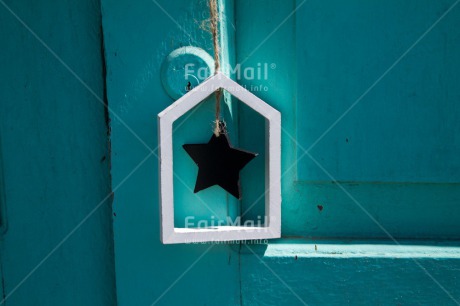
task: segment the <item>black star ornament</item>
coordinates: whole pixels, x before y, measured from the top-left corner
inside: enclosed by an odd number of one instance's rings
[[[194,191],[195,193],[215,185],[218,185],[236,198],[241,200],[240,181],[239,172],[254,158],[259,154],[233,148],[230,143],[227,134],[223,133],[218,136],[213,135],[207,144],[186,144],[182,146],[199,168],[198,174]]]

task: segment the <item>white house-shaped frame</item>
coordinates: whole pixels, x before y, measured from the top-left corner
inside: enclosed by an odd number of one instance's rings
[[[223,74],[217,73],[180,98],[158,115],[159,154],[160,188],[159,186],[160,204],[161,239],[164,244],[181,243],[188,243],[212,241],[224,241],[281,238],[281,116],[278,111]],[[220,226],[209,228],[174,228],[173,161],[173,123],[221,87],[265,118],[265,131],[266,156],[265,167],[266,171],[265,178],[265,209],[266,221],[264,227],[232,226]]]

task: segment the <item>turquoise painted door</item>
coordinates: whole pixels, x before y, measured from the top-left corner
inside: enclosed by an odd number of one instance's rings
[[[103,25],[107,66],[107,92],[110,105],[112,165],[112,186],[114,194],[113,213],[118,302],[121,305],[170,305],[181,304],[210,305],[219,304],[234,305],[240,302],[239,246],[203,244],[163,245],[160,240],[158,177],[157,115],[174,101],[163,89],[160,73],[162,63],[173,50],[190,45],[202,48],[212,55],[212,46],[209,33],[199,26],[209,15],[206,1],[147,1],[137,2],[118,0],[102,1]],[[175,222],[178,227],[184,224],[186,216],[191,215],[201,219],[224,218],[234,204],[221,189],[215,188],[207,193],[194,195],[192,190],[196,173],[193,162],[180,146],[186,142],[208,141],[211,134],[210,124],[213,119],[213,103],[210,99],[198,108],[189,119],[175,123],[174,146],[174,170],[177,174],[174,181],[175,209]],[[207,201],[216,215],[212,216],[208,209],[199,201]],[[233,7],[229,4],[230,14]]]
[[[0,305],[115,305],[116,301],[111,214],[111,193],[106,114],[104,103],[104,83],[100,2],[91,0],[73,1],[6,1],[0,1],[0,36],[1,40],[0,61],[0,212],[1,216],[0,251]]]
[[[243,305],[284,303],[321,305],[364,304],[392,305],[433,304],[457,305],[460,300],[458,269],[458,250],[460,206],[459,104],[460,90],[458,83],[460,63],[460,8],[457,1],[300,1],[240,1],[235,6],[236,30],[236,61],[244,63],[242,69],[266,62],[277,64],[263,83],[269,89],[256,93],[281,111],[283,120],[282,239],[263,247],[243,247],[241,253],[241,276]],[[263,186],[246,181],[256,192],[243,200],[243,210],[250,219],[261,213]],[[254,121],[243,109],[240,114],[240,131]],[[256,138],[240,133],[240,145],[251,146]],[[260,82],[243,78],[240,82],[248,87],[257,87]]]
[[[459,140],[460,90],[457,84],[460,69],[460,8],[455,1],[220,1],[222,59],[231,68],[224,71],[281,112],[283,125],[282,146],[282,239],[260,244],[243,243],[162,245],[159,238],[157,114],[173,102],[162,87],[161,65],[170,52],[184,46],[200,47],[212,55],[211,35],[201,25],[209,16],[206,1],[152,1],[102,0],[102,15],[107,73],[107,93],[110,109],[114,236],[118,304],[123,305],[221,304],[267,305],[290,304],[458,304],[460,297],[458,273],[460,253],[458,242],[460,237]],[[221,219],[228,215],[254,220],[264,215],[263,154],[242,172],[243,200],[239,204],[216,187],[195,195],[192,191],[197,168],[180,147],[184,143],[207,142],[213,117],[213,100],[208,100],[194,110],[190,117],[178,122],[174,133],[175,223],[182,227],[185,217],[192,215],[202,220]],[[230,124],[232,142],[250,151],[264,152],[263,119],[230,97],[225,98],[225,119]],[[266,67],[266,77],[237,76],[236,66],[241,71]],[[210,205],[212,214],[203,203]]]

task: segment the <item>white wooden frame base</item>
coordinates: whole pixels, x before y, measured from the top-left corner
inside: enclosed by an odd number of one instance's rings
[[[281,114],[275,109],[238,84],[220,72],[205,81],[172,104],[158,115],[160,178],[160,204],[161,240],[164,244],[179,243],[184,243],[262,239],[277,238],[281,237]],[[263,227],[229,226],[222,226],[206,228],[174,228],[173,163],[173,132],[172,128],[175,121],[220,88],[224,89],[264,117],[266,122],[266,150],[266,161],[265,165],[266,171],[265,188],[267,192],[265,198],[265,213],[268,224]]]

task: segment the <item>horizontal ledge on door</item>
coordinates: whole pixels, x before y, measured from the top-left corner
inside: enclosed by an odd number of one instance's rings
[[[381,258],[396,259],[400,258],[431,259],[460,259],[460,241],[429,241],[407,240],[401,241],[397,244],[391,240],[353,240],[349,241],[333,240],[287,239],[279,239],[264,245],[250,245],[251,250],[243,251],[243,253],[252,254],[252,251],[258,253],[263,252],[264,257],[313,258]]]
[[[329,184],[358,185],[460,185],[460,182],[435,182],[425,181],[427,182],[422,181],[418,182],[392,181],[367,181],[363,180],[357,181],[337,180],[339,181],[317,180],[294,180],[294,184],[302,185],[323,184]]]

